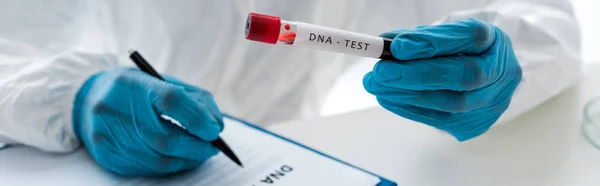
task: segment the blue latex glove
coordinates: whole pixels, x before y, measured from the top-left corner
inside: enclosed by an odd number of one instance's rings
[[[454,23],[432,26],[424,26],[409,30],[400,30],[384,33],[382,37],[393,39],[390,47],[393,56],[399,60],[377,62],[372,71],[366,74],[363,80],[363,84],[366,90],[375,96],[380,104],[386,109],[398,115],[436,128],[448,132],[460,141],[468,140],[484,133],[495,123],[508,107],[512,96],[522,77],[522,72],[512,47],[510,38],[497,27],[475,19],[468,19]]]
[[[102,166],[110,171],[121,175],[142,176],[161,176],[196,168],[205,160],[217,154],[218,150],[207,142],[216,139],[223,128],[222,115],[218,109],[210,93],[200,89],[186,84],[172,77],[165,77],[166,83],[135,68],[122,68],[96,74],[86,81],[76,96],[73,113],[74,130],[77,136],[85,145],[95,160]],[[165,119],[161,119],[161,115],[165,115],[178,121],[186,130]]]

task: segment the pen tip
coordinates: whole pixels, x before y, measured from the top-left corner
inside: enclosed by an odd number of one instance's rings
[[[129,54],[132,54],[137,50],[133,49],[129,49],[127,50]]]

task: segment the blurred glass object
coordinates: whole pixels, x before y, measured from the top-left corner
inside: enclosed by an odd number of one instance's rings
[[[585,138],[593,145],[600,150],[600,97],[597,97],[585,104],[584,111],[583,124],[582,131]]]

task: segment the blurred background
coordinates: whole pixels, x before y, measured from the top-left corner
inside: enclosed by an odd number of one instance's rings
[[[377,102],[373,96],[364,91],[362,85],[355,83],[361,81],[364,74],[371,70],[377,59],[365,59],[351,68],[337,80],[327,97],[324,105],[320,113],[321,116],[328,116],[340,114],[378,106]],[[600,65],[600,20],[600,11],[597,9],[600,8],[600,1],[594,0],[572,0],[577,18],[581,27],[582,45],[582,60],[585,65]],[[351,102],[346,100],[354,100]]]

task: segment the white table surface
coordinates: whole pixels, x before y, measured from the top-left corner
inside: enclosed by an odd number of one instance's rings
[[[272,126],[269,129],[321,151],[393,180],[401,185],[424,186],[458,185],[463,186],[536,186],[540,185],[549,186],[600,186],[600,151],[591,146],[580,133],[583,104],[590,98],[600,94],[600,66],[596,66],[589,72],[590,76],[583,82],[533,110],[503,125],[494,128],[484,135],[464,143],[459,143],[449,136],[429,127],[403,119],[380,108],[370,109],[307,121],[295,121]],[[89,166],[96,166],[84,151],[68,155],[45,154],[29,148],[13,148],[0,151],[0,185],[32,185],[32,183],[47,185],[65,185],[55,180],[67,180],[71,183],[91,184],[108,178],[120,179],[116,176],[106,173],[98,168],[96,174],[104,177],[87,177],[78,175],[78,170],[84,169],[89,170]],[[72,164],[76,160],[83,160],[83,163]],[[53,168],[59,165],[66,165],[59,169]]]
[[[589,144],[581,134],[582,112],[584,103],[593,97],[600,94],[600,65],[591,68],[585,81],[529,112],[515,119],[494,128],[484,135],[467,142],[460,143],[449,136],[429,127],[406,120],[380,108],[369,109],[315,120],[290,122],[272,126],[271,130],[346,161],[391,179],[402,185],[436,186],[445,185],[470,186],[521,186],[585,186],[600,186],[600,151]]]

